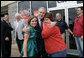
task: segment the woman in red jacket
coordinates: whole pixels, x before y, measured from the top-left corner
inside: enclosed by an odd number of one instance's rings
[[[46,13],[45,17],[44,18],[44,23],[43,27],[42,36],[44,40],[46,52],[48,53],[50,57],[66,57],[66,45],[63,40],[61,36],[61,34],[58,26],[56,26],[56,25],[51,28],[49,27],[53,22],[52,14],[50,13]]]

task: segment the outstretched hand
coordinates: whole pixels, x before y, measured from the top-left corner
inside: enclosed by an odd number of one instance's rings
[[[49,26],[47,27],[51,28],[55,26],[56,26],[56,22],[51,22]]]

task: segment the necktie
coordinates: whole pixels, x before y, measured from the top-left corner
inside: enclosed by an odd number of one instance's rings
[[[43,23],[41,19],[41,31],[43,28]]]

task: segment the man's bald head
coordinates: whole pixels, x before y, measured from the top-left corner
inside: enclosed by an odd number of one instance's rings
[[[58,13],[56,15],[57,20],[60,20],[61,19],[61,15],[62,14]]]

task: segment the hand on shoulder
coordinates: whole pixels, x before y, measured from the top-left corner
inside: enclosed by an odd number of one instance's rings
[[[29,29],[26,25],[23,29],[23,32],[29,31],[30,29],[30,27]]]
[[[48,24],[48,27],[51,28],[55,26],[56,26],[56,22],[51,22],[49,26]]]

